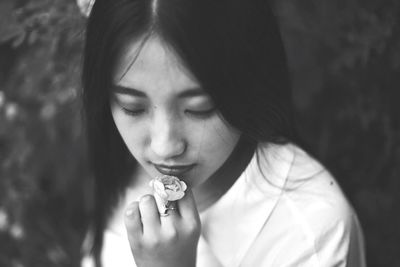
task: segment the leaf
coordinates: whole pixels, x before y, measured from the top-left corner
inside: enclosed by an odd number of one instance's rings
[[[38,32],[34,30],[35,31],[32,31],[29,35],[28,40],[28,44],[31,45],[36,42],[36,41],[38,38]]]
[[[3,43],[16,38],[20,39],[23,34],[24,36],[24,28],[17,22],[13,8],[13,2],[11,1],[1,1],[0,4],[0,43]],[[19,43],[18,41],[17,44]]]
[[[0,43],[4,43],[10,40],[17,38],[21,35],[24,34],[24,29],[21,27],[16,26],[18,25],[9,25],[6,27],[1,27],[0,30]]]
[[[21,45],[25,39],[26,33],[25,31],[22,31],[18,34],[20,35],[17,35],[12,44],[13,47],[15,48]]]

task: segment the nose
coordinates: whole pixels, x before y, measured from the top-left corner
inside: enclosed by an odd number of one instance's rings
[[[181,124],[178,119],[167,115],[168,114],[159,114],[153,121],[151,133],[150,147],[154,154],[162,160],[166,160],[177,157],[181,155],[186,151],[187,143],[184,137],[183,129]]]

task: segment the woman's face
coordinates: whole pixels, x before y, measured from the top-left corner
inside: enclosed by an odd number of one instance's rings
[[[137,42],[130,45],[118,64],[114,77],[114,85],[112,89],[111,108],[113,119],[128,149],[151,178],[164,174],[176,176],[184,180],[192,187],[200,184],[207,180],[226,160],[239,140],[240,133],[222,120],[211,99],[193,76],[181,63],[176,54],[157,38],[153,37],[146,41],[138,54],[140,44]]]

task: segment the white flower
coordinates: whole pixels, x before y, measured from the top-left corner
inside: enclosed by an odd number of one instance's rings
[[[179,180],[177,177],[173,176],[163,175],[165,176],[158,177],[150,181],[150,186],[153,188],[155,193],[159,196],[165,201],[173,201],[178,200],[184,197],[185,193],[184,193],[187,188],[187,186],[184,182]]]
[[[11,226],[10,230],[9,230],[12,237],[18,240],[23,238],[25,233],[24,232],[23,228],[18,224],[15,224]]]
[[[76,0],[77,2],[77,4],[82,14],[87,17],[90,15],[93,5],[95,1],[96,0]]]
[[[16,117],[18,113],[18,106],[14,103],[10,103],[5,106],[5,115],[8,120],[14,120]]]

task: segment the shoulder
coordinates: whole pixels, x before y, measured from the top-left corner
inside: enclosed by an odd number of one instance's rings
[[[261,144],[257,150],[258,164],[264,179],[270,184],[281,184],[281,197],[277,206],[276,215],[281,223],[282,229],[296,229],[297,235],[302,236],[299,240],[308,240],[309,248],[322,264],[323,258],[330,258],[350,262],[354,257],[359,262],[363,260],[363,239],[361,227],[354,210],[337,182],[330,172],[316,159],[294,144],[282,145],[269,145]]]
[[[286,200],[290,203],[292,209],[300,211],[306,219],[310,219],[320,215],[327,221],[331,222],[335,219],[348,220],[353,216],[354,212],[350,204],[336,180],[328,170],[316,159],[294,144],[280,145],[272,145],[260,144],[257,150],[258,164],[262,177],[267,183],[279,186],[284,195]]]

